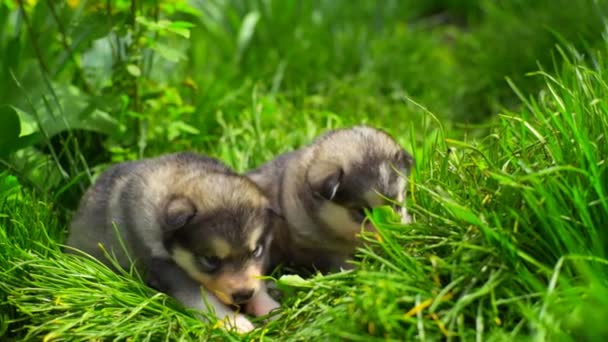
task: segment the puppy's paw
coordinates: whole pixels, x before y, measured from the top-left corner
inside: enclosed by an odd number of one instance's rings
[[[401,223],[404,224],[409,224],[413,222],[412,216],[408,214],[406,209],[405,208],[401,208],[400,213],[401,219]]]
[[[251,331],[255,329],[254,325],[244,315],[240,314],[227,315],[223,320],[225,327],[229,329],[234,329],[240,333],[246,333]]]
[[[251,301],[246,304],[246,312],[247,312],[257,317],[265,315],[276,309],[280,308],[280,304],[273,299],[266,291],[260,291]]]

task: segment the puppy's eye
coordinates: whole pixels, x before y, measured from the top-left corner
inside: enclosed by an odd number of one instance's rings
[[[254,250],[252,253],[252,256],[255,258],[260,258],[262,256],[264,248],[263,245],[259,244]]]
[[[219,257],[213,256],[202,256],[198,258],[199,263],[206,272],[212,272],[216,271],[221,267],[222,261]]]

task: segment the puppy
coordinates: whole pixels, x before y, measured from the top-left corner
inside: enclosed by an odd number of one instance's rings
[[[106,171],[85,194],[71,224],[67,245],[85,252],[112,267],[110,261],[105,257],[104,250],[114,256],[121,267],[129,268],[133,262],[138,271],[145,275],[146,282],[153,287],[174,297],[186,306],[203,311],[210,309],[229,326],[243,333],[255,327],[243,314],[235,313],[231,306],[242,305],[246,312],[260,317],[279,306],[269,297],[263,282],[259,279],[268,260],[268,252],[272,237],[273,214],[266,198],[259,188],[244,176],[240,176],[217,160],[191,153],[176,153],[156,158],[118,164]]]
[[[385,132],[366,126],[332,131],[318,138],[311,144],[299,150],[282,155],[248,174],[250,178],[261,187],[271,202],[285,220],[278,227],[273,244],[273,264],[284,263],[298,267],[328,272],[351,267],[346,262],[354,253],[361,241],[358,236],[362,229],[373,230],[371,223],[363,224],[366,209],[385,204],[392,205],[400,214],[405,224],[410,220],[404,204],[405,199],[406,177],[414,163],[413,157]]]

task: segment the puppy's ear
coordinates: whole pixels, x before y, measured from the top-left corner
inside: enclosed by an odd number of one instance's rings
[[[403,149],[399,149],[394,155],[393,158],[393,162],[395,166],[396,167],[400,170],[407,174],[409,174],[410,169],[415,165],[415,161],[413,157],[413,156]]]
[[[338,165],[326,162],[317,162],[312,165],[309,170],[307,176],[307,180],[312,191],[315,196],[328,200],[332,200],[335,196],[339,189],[344,175],[343,169]]]
[[[268,224],[271,228],[270,231],[275,235],[280,235],[285,233],[281,229],[286,223],[286,219],[281,213],[271,206],[266,209]]]
[[[196,213],[196,208],[189,198],[182,196],[172,196],[166,203],[162,220],[165,232],[172,232],[182,227],[188,223]]]

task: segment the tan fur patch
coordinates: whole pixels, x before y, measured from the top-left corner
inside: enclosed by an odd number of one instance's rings
[[[253,251],[257,246],[257,244],[263,232],[263,228],[261,227],[257,227],[249,234],[248,239],[248,246],[250,251]]]
[[[187,250],[179,246],[176,246],[173,251],[172,258],[180,268],[184,270],[189,276],[198,281],[202,283],[205,283],[207,276],[203,273],[199,271],[195,258],[193,254]]]
[[[205,288],[211,292],[221,301],[226,304],[231,304],[231,300],[230,293],[219,287],[215,278],[199,271],[193,254],[181,247],[176,247],[173,252],[172,256],[174,260],[188,275],[202,284]]]
[[[310,167],[307,174],[307,179],[309,183],[315,185],[319,184],[331,175],[336,174],[340,171],[340,165],[332,161],[318,160],[313,163]]]
[[[229,175],[218,173],[206,173],[201,170],[191,166],[181,167],[177,165],[170,165],[153,172],[147,179],[149,190],[154,198],[162,198],[170,194],[180,195],[191,199],[198,211],[211,211],[223,208],[227,203],[245,205],[255,207],[268,207],[267,199],[254,184],[247,179],[239,176]],[[162,188],[164,192],[155,193]]]
[[[230,294],[242,290],[254,290],[256,293],[260,287],[261,289],[261,280],[259,279],[262,275],[262,270],[260,266],[256,265],[250,265],[239,272],[221,272],[215,279],[213,287],[220,289]]]
[[[231,255],[232,249],[229,243],[224,240],[224,239],[217,237],[213,237],[210,241],[210,245],[214,251],[214,255],[220,258],[220,259],[224,259]]]
[[[366,192],[363,196],[363,197],[366,201],[370,207],[374,207],[379,206],[385,204],[385,200],[381,194],[374,190],[373,190]]]
[[[321,207],[319,211],[319,216],[335,233],[344,238],[352,241],[356,241],[357,235],[361,230],[361,223],[354,221],[347,209],[332,202],[325,202]]]
[[[208,275],[199,271],[195,259],[194,255],[184,248],[178,246],[174,250],[172,256],[174,261],[191,277],[201,283],[204,287],[215,295],[219,300],[228,305],[233,304],[231,295],[235,292],[243,290],[252,290],[256,293],[263,288],[260,278],[263,275],[261,265],[250,265],[240,272],[222,272],[215,276]]]

